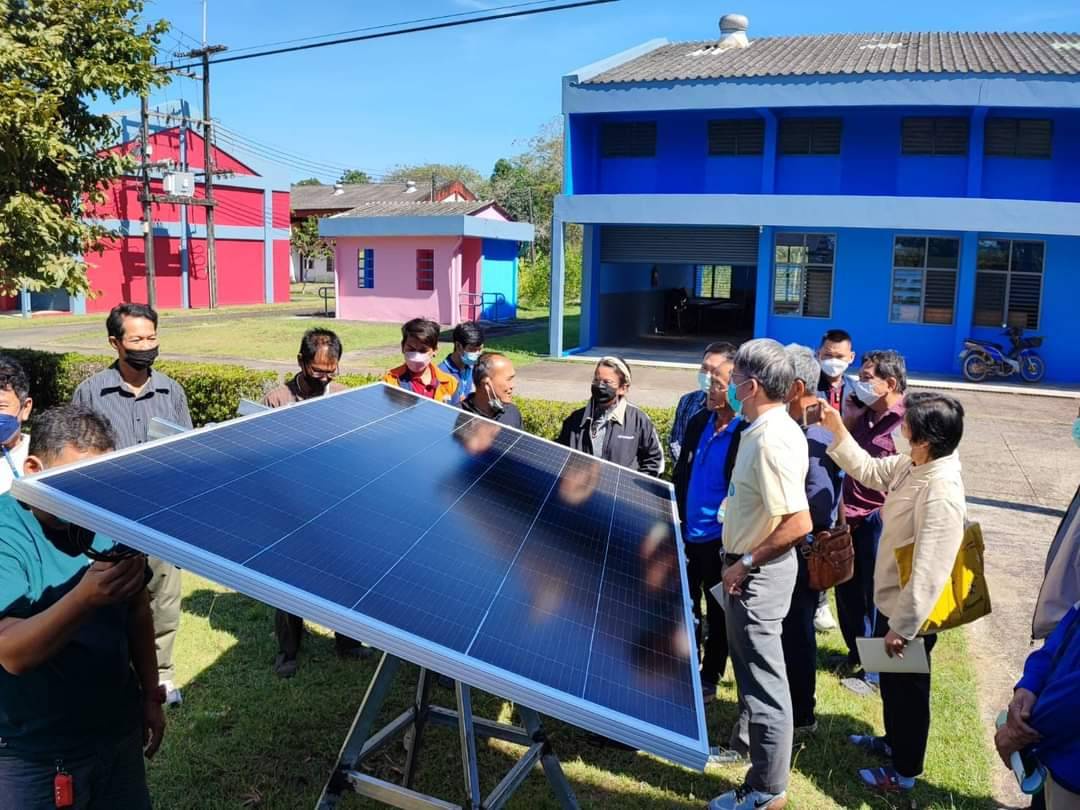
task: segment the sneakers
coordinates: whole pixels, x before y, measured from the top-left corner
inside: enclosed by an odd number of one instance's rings
[[[915,777],[902,777],[894,768],[886,766],[877,768],[859,770],[858,775],[860,779],[866,786],[879,793],[886,794],[906,793],[915,787]]]
[[[737,789],[721,795],[711,800],[708,806],[708,810],[779,810],[787,805],[786,791],[778,794],[770,794],[749,789],[745,785]]]
[[[742,752],[734,749],[717,746],[711,746],[707,760],[707,764],[714,765],[726,765],[748,763],[750,759],[748,752]]]
[[[836,629],[838,625],[831,611],[830,605],[826,602],[818,606],[815,612],[813,621],[816,632],[823,633]]]
[[[279,653],[276,658],[273,667],[273,671],[279,678],[286,679],[293,677],[296,673],[298,669],[298,660],[294,657],[288,657],[283,653]]]
[[[793,733],[794,740],[797,741],[813,736],[818,732],[818,723],[816,719],[808,724],[794,726]]]
[[[862,697],[870,697],[876,695],[880,689],[877,679],[869,676],[868,674],[860,672],[859,675],[842,679],[840,682],[843,687],[856,694]]]
[[[165,706],[180,706],[182,703],[182,695],[180,689],[175,686],[171,680],[162,681],[160,686],[164,688],[165,694]]]
[[[847,740],[853,745],[861,750],[879,757],[887,759],[891,758],[893,754],[891,747],[886,741],[884,737],[869,735],[850,735]]]

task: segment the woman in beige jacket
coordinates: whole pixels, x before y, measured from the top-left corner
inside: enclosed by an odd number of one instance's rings
[[[966,506],[957,448],[963,433],[963,405],[942,393],[911,393],[905,398],[906,414],[893,435],[899,455],[873,459],[850,437],[838,412],[822,400],[823,426],[835,436],[828,452],[838,465],[862,484],[887,493],[881,511],[882,529],[874,572],[875,635],[882,638],[888,656],[902,655],[906,644],[916,638],[948,582],[963,537]],[[930,723],[930,675],[881,673],[880,683],[885,729],[884,737],[853,735],[850,742],[864,749],[892,760],[891,766],[859,771],[862,781],[882,792],[908,791],[922,771]],[[902,585],[896,553],[911,546],[911,575]],[[928,660],[937,637],[932,634],[923,637]]]

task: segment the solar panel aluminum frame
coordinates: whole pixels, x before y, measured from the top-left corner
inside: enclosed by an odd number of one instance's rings
[[[80,525],[91,528],[137,550],[158,557],[271,606],[305,618],[420,666],[443,674],[487,692],[522,704],[539,712],[605,736],[695,770],[703,771],[708,757],[708,745],[692,611],[685,565],[678,565],[688,649],[693,651],[689,662],[698,728],[696,740],[566,693],[450,649],[307,592],[131,520],[119,516],[48,486],[49,478],[163,444],[224,429],[239,422],[269,417],[279,409],[269,409],[181,434],[170,436],[16,480],[11,491],[18,500]],[[667,483],[677,559],[685,560],[685,551],[672,484]],[[637,475],[654,482],[658,479],[558,444],[560,449],[618,469],[622,475]],[[355,388],[296,403],[290,410],[333,397],[347,395],[361,389]],[[496,422],[501,429],[553,444],[550,440]],[[433,403],[459,414],[464,412],[446,403]],[[379,381],[359,388],[387,385]],[[388,386],[419,399],[414,393]]]

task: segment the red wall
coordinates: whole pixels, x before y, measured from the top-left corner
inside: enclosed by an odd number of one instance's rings
[[[100,294],[87,300],[87,312],[106,312],[121,301],[147,301],[144,241],[140,238],[114,240],[102,255],[92,254],[85,256],[90,267],[89,278],[91,287]],[[181,275],[179,255],[179,238],[156,237],[154,250],[157,299],[158,308],[179,308],[181,304]]]

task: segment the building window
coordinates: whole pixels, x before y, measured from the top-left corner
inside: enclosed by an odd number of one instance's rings
[[[999,327],[1003,324],[1030,329],[1038,329],[1045,246],[1044,242],[986,238],[980,238],[978,242],[974,313],[974,325]]]
[[[601,133],[601,153],[604,158],[613,158],[654,157],[656,153],[657,129],[656,122],[603,123]]]
[[[332,252],[327,255],[325,260],[326,272],[329,274],[333,274],[335,271],[335,254]]]
[[[697,265],[695,272],[695,296],[700,298],[731,299],[732,269],[731,265]]]
[[[779,139],[781,155],[839,155],[841,150],[842,123],[840,118],[782,118],[780,122]]]
[[[434,251],[430,249],[420,249],[416,251],[416,284],[417,290],[425,290],[429,291],[434,290]]]
[[[303,269],[307,271],[313,271],[315,268],[315,259],[311,257],[303,257]]]
[[[776,234],[775,245],[774,293],[773,313],[779,315],[792,315],[829,318],[831,314],[831,298],[836,240],[835,234],[812,234],[780,232]]]
[[[362,248],[357,250],[357,284],[360,289],[374,289],[375,255],[373,249],[364,249]]]
[[[965,156],[968,152],[969,124],[968,118],[958,117],[907,117],[902,120],[902,155]]]
[[[992,117],[985,120],[984,154],[990,156],[1047,159],[1052,157],[1052,123],[1050,119],[1005,118]]]
[[[890,319],[894,322],[936,324],[952,324],[954,319],[957,274],[959,267],[960,239],[914,236],[897,236],[894,241],[892,292]]]
[[[729,156],[762,155],[764,150],[764,123],[762,119],[750,119],[722,120],[712,120],[708,122],[708,154]]]

